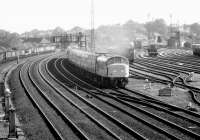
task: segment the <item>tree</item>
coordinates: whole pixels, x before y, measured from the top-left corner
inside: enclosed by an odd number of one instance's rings
[[[10,33],[6,31],[2,30],[0,30],[0,46],[2,46],[6,48],[17,48],[21,46],[20,41],[19,34],[15,33]]]
[[[147,22],[145,25],[146,31],[147,29],[148,34],[157,33],[158,33],[165,36],[167,33],[167,29],[168,29],[166,24],[164,20],[162,19],[156,19],[155,21]]]
[[[56,27],[52,32],[52,35],[58,35],[66,32],[65,31],[65,30],[60,27]]]
[[[190,31],[191,33],[197,35],[195,36],[200,36],[200,25],[198,23],[194,23],[190,25]]]
[[[146,30],[143,24],[140,24],[131,20],[127,21],[123,26],[124,32],[125,30],[126,35],[130,41],[134,39],[134,37],[135,39],[138,33],[141,34],[145,34]]]
[[[69,29],[69,32],[74,33],[84,32],[86,31],[82,28],[78,26],[73,27],[70,31]]]
[[[111,45],[109,44],[114,44],[112,45],[117,44],[123,42],[125,37],[123,28],[122,27],[120,24],[113,24],[115,25],[101,26],[95,31],[96,37],[97,35],[96,41],[97,43]]]

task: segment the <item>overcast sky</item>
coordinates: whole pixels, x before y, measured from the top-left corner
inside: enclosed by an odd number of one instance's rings
[[[52,29],[59,26],[67,30],[75,26],[80,26],[84,28],[90,28],[90,14],[91,0],[0,0],[0,29],[8,30],[8,31],[21,33],[27,31],[29,31],[36,28],[40,30]],[[124,23],[130,19],[142,23],[157,18],[164,18],[167,23],[170,24],[170,14],[172,14],[172,23],[178,23],[182,24],[184,23],[189,24],[195,22],[200,23],[200,0],[94,0],[95,14],[95,27],[104,24],[104,25],[111,24]]]

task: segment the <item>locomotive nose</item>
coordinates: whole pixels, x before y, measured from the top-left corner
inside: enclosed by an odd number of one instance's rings
[[[108,76],[113,77],[129,77],[129,66],[124,64],[111,64],[113,65],[109,65],[108,68]]]

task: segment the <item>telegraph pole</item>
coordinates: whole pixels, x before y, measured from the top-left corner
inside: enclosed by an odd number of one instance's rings
[[[170,37],[172,33],[172,14],[170,14]]]
[[[94,24],[94,0],[91,0],[91,48],[94,52],[95,48],[95,37]]]

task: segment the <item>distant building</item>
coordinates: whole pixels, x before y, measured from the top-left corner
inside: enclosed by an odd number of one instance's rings
[[[38,43],[42,46],[45,46],[50,44],[51,42],[48,40],[44,38]]]
[[[36,38],[30,37],[32,38],[28,37],[30,38],[22,38],[23,41],[22,41],[25,48],[26,48],[41,47],[46,46],[51,44],[49,40],[44,38]]]
[[[157,33],[152,33],[151,36],[148,37],[144,35],[141,35],[137,36],[135,42],[134,40],[136,48],[148,48],[151,44],[155,44],[159,47],[168,45],[167,44],[167,42],[165,38],[161,34]]]
[[[136,33],[134,41],[134,48],[138,48],[139,49],[146,45],[147,43],[148,37],[146,35],[138,33]]]

